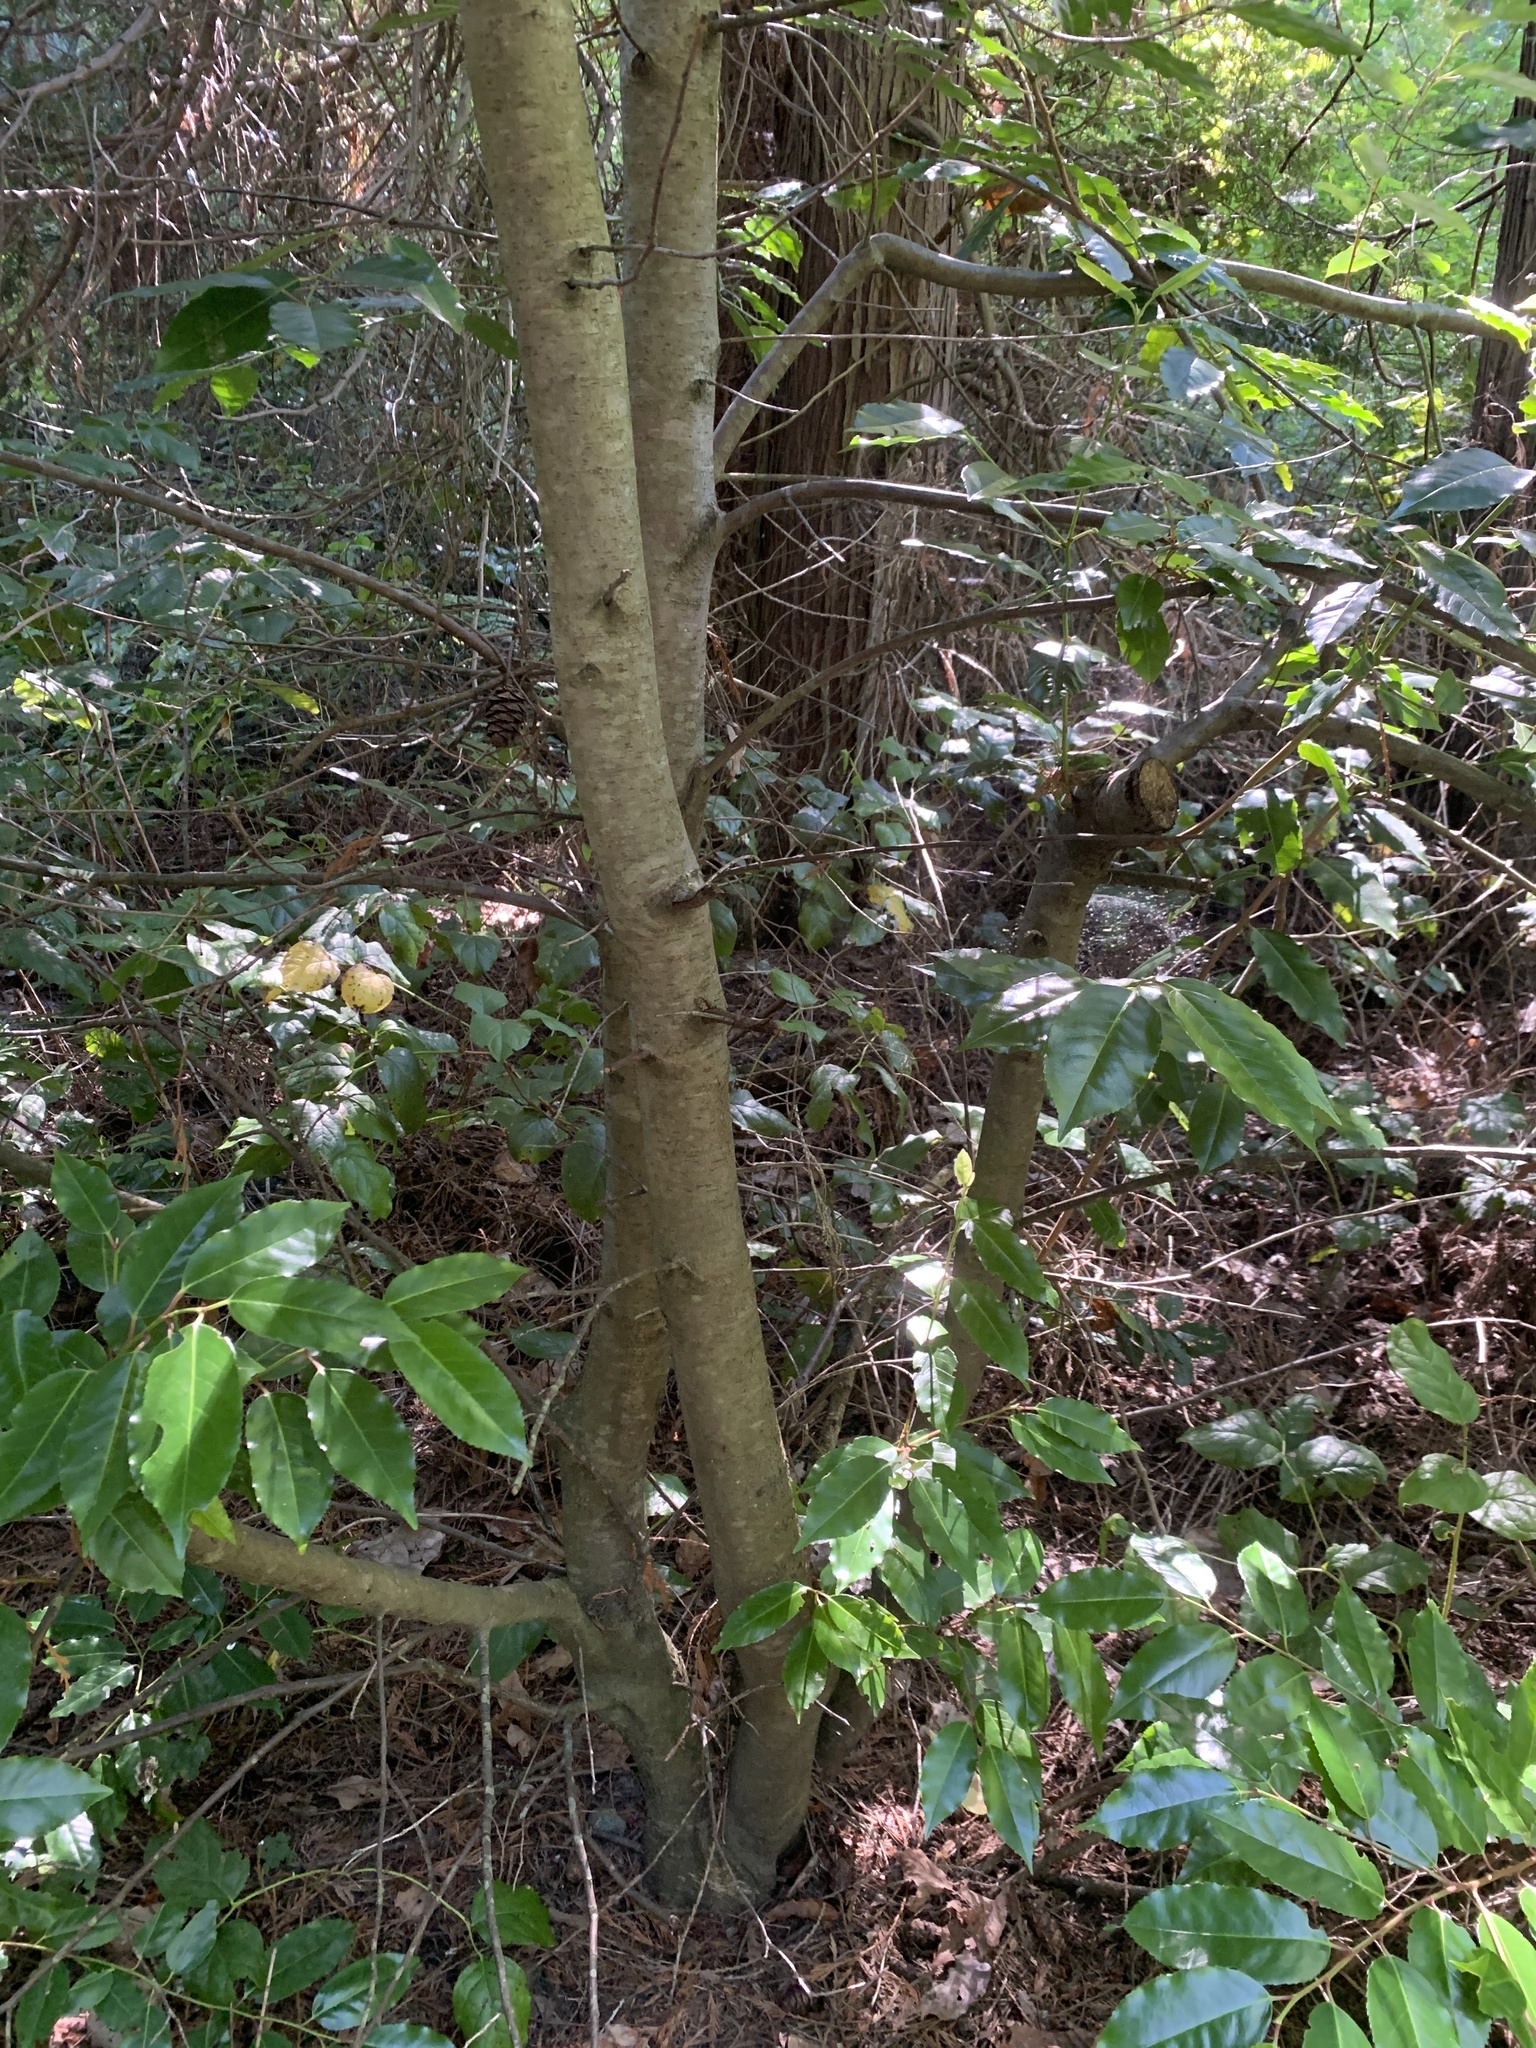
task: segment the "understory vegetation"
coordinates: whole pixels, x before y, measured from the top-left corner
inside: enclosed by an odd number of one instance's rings
[[[0,41],[0,2009],[6,2048],[672,2048],[904,2038],[1039,2048],[1536,2048],[1536,1141],[1536,530],[1527,521],[1536,301],[1536,13],[1522,0],[1012,0],[832,6],[452,0],[409,9],[94,3],[16,11]]]

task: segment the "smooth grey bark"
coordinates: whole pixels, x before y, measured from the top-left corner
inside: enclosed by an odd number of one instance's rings
[[[593,165],[571,16],[564,0],[468,0],[463,15],[468,64],[522,366],[539,487],[557,676],[572,764],[603,895],[615,970],[626,990],[656,1278],[720,1601],[726,1613],[764,1585],[793,1575],[797,1531],[793,1492],[779,1435],[738,1194],[722,996],[701,875],[674,788],[663,711],[647,571],[618,275]],[[722,1852],[728,1869],[754,1894],[771,1883],[775,1859],[803,1818],[816,1722],[795,1723],[782,1690],[782,1643],[740,1653],[745,1700],[733,1752]]]

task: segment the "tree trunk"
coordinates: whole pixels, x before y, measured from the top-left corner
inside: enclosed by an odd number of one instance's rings
[[[648,559],[635,438],[677,457],[680,495],[692,470],[692,403],[714,339],[687,347],[683,320],[667,360],[647,359],[643,320],[629,330],[637,362],[634,423],[618,277],[590,147],[571,13],[563,0],[468,0],[463,23],[482,146],[521,351],[549,577],[551,629],[568,745],[605,906],[611,967],[626,1004],[654,1269],[722,1611],[793,1572],[797,1527],[792,1489],[778,1429],[739,1201],[722,996],[701,876],[674,788],[668,726],[686,752],[694,650],[675,594],[679,544],[706,526],[713,500],[693,495]],[[782,1690],[782,1643],[768,1642],[738,1657],[747,1703],[734,1745],[722,1856],[731,1878],[755,1895],[771,1884],[776,1857],[803,1820],[816,1722],[795,1723]],[[681,39],[636,27],[639,53],[662,68],[677,61]],[[713,99],[692,118],[679,110],[680,69],[669,101],[678,131],[713,132]],[[685,42],[702,50],[709,28],[696,14]],[[650,596],[653,577],[664,627],[659,649]],[[665,715],[658,651],[670,665]]]
[[[1536,287],[1536,151],[1511,148],[1508,152],[1491,298],[1499,306],[1514,307]],[[1471,439],[1513,461],[1522,461],[1521,433],[1526,429],[1519,409],[1529,381],[1527,353],[1514,342],[1498,336],[1483,340],[1479,358],[1471,425]],[[1536,22],[1528,22],[1523,33],[1520,69],[1528,76],[1536,75]],[[1520,99],[1512,106],[1511,122],[1536,119],[1536,100]]]

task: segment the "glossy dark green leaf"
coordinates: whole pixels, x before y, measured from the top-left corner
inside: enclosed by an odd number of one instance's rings
[[[1257,1470],[1279,1462],[1283,1448],[1281,1436],[1258,1409],[1246,1408],[1220,1417],[1209,1423],[1198,1425],[1184,1432],[1182,1440],[1214,1463],[1240,1470]]]
[[[919,1786],[924,1815],[925,1837],[958,1807],[966,1795],[976,1768],[978,1747],[975,1730],[968,1720],[958,1719],[945,1724],[932,1737],[920,1767]]]
[[[1145,1849],[1167,1849],[1186,1842],[1214,1816],[1232,1804],[1236,1793],[1234,1781],[1224,1773],[1201,1765],[1151,1764],[1137,1770],[1107,1798],[1094,1817],[1093,1826],[1119,1843]]]
[[[59,1486],[64,1452],[75,1426],[75,1410],[90,1380],[85,1372],[67,1371],[55,1374],[33,1387],[9,1419],[10,1425],[0,1436],[0,1523],[14,1521],[38,1508]]]
[[[269,287],[256,285],[232,285],[200,292],[174,316],[166,328],[154,365],[159,373],[196,376],[268,346],[270,314],[275,295]]]
[[[957,1279],[951,1283],[945,1313],[953,1317],[987,1358],[1023,1382],[1028,1382],[1030,1355],[1027,1336],[994,1293],[984,1286]]]
[[[369,2015],[378,2016],[405,1995],[420,1959],[397,1952],[382,1952],[360,1958],[333,1977],[315,1994],[311,2013],[315,2024],[333,2033],[346,2033],[361,2025]]]
[[[1511,1541],[1527,1542],[1536,1541],[1536,1479],[1521,1471],[1493,1471],[1482,1475],[1488,1496],[1485,1504],[1473,1512],[1473,1519],[1492,1534]]]
[[[1332,2002],[1319,2002],[1313,2009],[1309,2017],[1302,2048],[1371,2048],[1370,2039],[1358,2023]]]
[[[229,1302],[229,1312],[239,1324],[259,1335],[293,1347],[331,1354],[356,1363],[380,1362],[380,1347],[392,1338],[408,1332],[408,1326],[386,1306],[345,1283],[302,1273],[291,1276],[268,1276],[244,1285]]]
[[[26,1624],[13,1608],[0,1602],[0,1748],[9,1741],[27,1705],[31,1674],[32,1639]]]
[[[1140,1899],[1125,1918],[1125,1930],[1157,1960],[1176,1970],[1212,1965],[1238,1969],[1263,1984],[1307,1983],[1326,1967],[1332,1952],[1327,1938],[1294,1902],[1249,1886],[1198,1882],[1167,1887]]]
[[[422,1321],[390,1340],[388,1355],[426,1406],[462,1441],[497,1455],[521,1460],[527,1453],[521,1400],[504,1374],[478,1345],[443,1322]]]
[[[1039,1806],[1037,1784],[1009,1748],[985,1746],[981,1750],[976,1765],[989,1820],[999,1837],[1029,1866],[1032,1861],[1039,1828]]]
[[[280,1390],[262,1394],[250,1404],[245,1421],[245,1441],[257,1504],[270,1522],[294,1542],[305,1543],[323,1517],[332,1496],[332,1471],[313,1434],[305,1401],[296,1393]]]
[[[88,1545],[98,1523],[127,1492],[131,1484],[128,1449],[130,1416],[137,1406],[146,1366],[144,1358],[129,1355],[114,1360],[90,1374],[75,1403],[72,1423],[60,1446],[59,1480],[67,1505]]]
[[[0,1260],[0,1308],[10,1312],[27,1311],[44,1318],[52,1308],[58,1296],[61,1280],[57,1258],[37,1231],[29,1226],[12,1239]]]
[[[752,1595],[733,1612],[721,1632],[718,1645],[723,1651],[746,1646],[766,1639],[793,1620],[804,1603],[809,1588],[799,1582],[783,1580]]]
[[[267,1277],[289,1277],[316,1263],[332,1246],[346,1216],[346,1205],[337,1201],[279,1201],[243,1217],[240,1221],[208,1238],[192,1253],[180,1278],[183,1291],[200,1300],[225,1300],[246,1285]]]
[[[1045,1063],[1046,1083],[1058,1114],[1058,1127],[1063,1133],[1097,1117],[1112,1114],[1129,1106],[1155,1063],[1160,1042],[1160,1020],[1156,1006],[1135,990],[1112,983],[1090,982],[1083,986],[1076,1001],[1053,1018],[1049,1030]]]
[[[337,1918],[321,1918],[305,1922],[277,1939],[270,1952],[269,1974],[263,1986],[268,2002],[275,2003],[304,1991],[336,1970],[346,1956],[356,1933],[350,1922]]]
[[[1226,1629],[1207,1624],[1179,1624],[1150,1639],[1126,1664],[1111,1709],[1118,1719],[1157,1719],[1160,1697],[1209,1699],[1227,1679],[1236,1661],[1236,1647]]]
[[[1170,1012],[1210,1066],[1248,1106],[1275,1125],[1292,1131],[1309,1145],[1319,1130],[1335,1121],[1332,1105],[1315,1071],[1280,1032],[1244,1004],[1207,984],[1182,979],[1168,982],[1165,996]]]
[[[1486,1482],[1460,1460],[1446,1453],[1430,1453],[1421,1459],[1417,1467],[1399,1484],[1399,1503],[1403,1506],[1427,1506],[1447,1514],[1459,1515],[1473,1512],[1487,1505],[1489,1492]]]
[[[129,1457],[143,1492],[164,1521],[179,1552],[184,1551],[192,1514],[209,1505],[226,1481],[240,1443],[241,1381],[231,1342],[208,1324],[194,1323],[150,1360],[138,1409],[129,1423]]]
[[[1395,517],[1402,519],[1423,514],[1485,509],[1528,489],[1531,474],[1484,447],[1466,447],[1445,453],[1415,471],[1405,480]]]
[[[1374,2048],[1460,2048],[1454,2017],[1432,1984],[1409,1963],[1395,1955],[1383,1955],[1371,1963],[1367,1976],[1367,2011]]]
[[[1230,1851],[1264,1879],[1327,1908],[1360,1919],[1372,1919],[1383,1909],[1383,1882],[1373,1866],[1333,1831],[1272,1799],[1249,1798],[1214,1816],[1211,1824]]]
[[[1424,1323],[1418,1318],[1409,1318],[1393,1327],[1387,1338],[1387,1360],[1418,1404],[1450,1422],[1466,1425],[1476,1420],[1481,1408],[1480,1398],[1457,1370],[1449,1353],[1437,1343]]]
[[[528,1268],[501,1257],[480,1253],[461,1253],[443,1257],[396,1275],[385,1288],[385,1304],[413,1324],[425,1318],[440,1317],[471,1310],[500,1299],[527,1275]]]
[[[1289,935],[1253,925],[1248,934],[1251,949],[1270,988],[1302,1021],[1316,1025],[1341,1045],[1348,1043],[1348,1029],[1336,990],[1325,968],[1298,942]]]
[[[505,1946],[553,1947],[556,1941],[548,1911],[537,1890],[531,1885],[511,1885],[496,1879],[493,1890],[496,1925],[501,1940]],[[478,1941],[489,1944],[489,1930],[484,1888],[476,1891],[471,1909],[471,1930]]]
[[[1382,1801],[1382,1774],[1376,1758],[1345,1712],[1320,1699],[1314,1699],[1308,1712],[1307,1736],[1313,1759],[1336,1807],[1364,1817],[1375,1812]]]
[[[1044,1589],[1039,1599],[1040,1611],[1054,1622],[1092,1634],[1146,1627],[1163,1613],[1167,1596],[1162,1585],[1145,1572],[1117,1567],[1094,1566],[1067,1574]]]
[[[1021,1612],[991,1614],[985,1625],[995,1647],[998,1694],[1008,1715],[1022,1727],[1032,1729],[1043,1725],[1050,1709],[1049,1677],[1041,1641],[1034,1627]]]
[[[881,1508],[890,1490],[895,1447],[879,1438],[867,1437],[853,1440],[822,1459],[808,1476],[809,1497],[801,1525],[799,1547],[847,1535],[870,1521]]]
[[[55,1758],[17,1756],[0,1759],[0,1839],[12,1841],[39,1836],[78,1817],[96,1803],[111,1796],[111,1790],[71,1764]]]
[[[92,1560],[113,1583],[129,1592],[160,1593],[173,1597],[181,1593],[185,1577],[184,1559],[159,1516],[140,1493],[129,1491],[96,1523],[87,1548]]]
[[[1245,1133],[1247,1109],[1241,1099],[1220,1079],[1212,1079],[1200,1088],[1190,1107],[1187,1137],[1194,1160],[1205,1172],[1212,1172],[1231,1161],[1240,1150]]]
[[[1427,1723],[1438,1728],[1446,1727],[1449,1707],[1455,1703],[1468,1705],[1491,1718],[1495,1710],[1492,1690],[1482,1669],[1465,1651],[1450,1626],[1432,1605],[1420,1611],[1407,1635],[1407,1654],[1414,1692]]]
[[[1057,1680],[1065,1703],[1089,1736],[1096,1752],[1101,1754],[1112,1701],[1111,1689],[1102,1664],[1086,1631],[1055,1623],[1052,1638]]]
[[[1155,1978],[1136,1987],[1114,2010],[1099,2037],[1099,2048],[1252,2048],[1267,2032],[1271,2008],[1269,1993],[1250,1976],[1228,1968],[1204,1967]]]
[[[394,1508],[411,1527],[417,1526],[414,1502],[414,1452],[409,1432],[382,1389],[358,1373],[338,1367],[315,1372],[308,1391],[308,1414],[313,1434],[334,1469],[365,1492]]]
[[[1004,1285],[1014,1289],[1032,1300],[1044,1303],[1052,1302],[1055,1293],[1032,1249],[1005,1224],[995,1219],[981,1218],[971,1225],[971,1242],[979,1260],[987,1272]]]
[[[494,1956],[484,1955],[467,1965],[455,1980],[453,1992],[453,2013],[467,2048],[512,2048],[512,2039],[501,2000],[500,1981]],[[508,1957],[504,1962],[509,2000],[519,2042],[527,2042],[531,2015],[531,1996],[523,1970]]]

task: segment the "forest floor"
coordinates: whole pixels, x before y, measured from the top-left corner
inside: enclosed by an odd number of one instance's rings
[[[941,1678],[897,1665],[888,1705],[835,1783],[822,1786],[774,1901],[741,1922],[661,1911],[644,1896],[639,1785],[614,1733],[581,1719],[568,1778],[559,1730],[581,1687],[566,1651],[546,1647],[494,1691],[498,1855],[503,1878],[536,1886],[549,1908],[557,1945],[518,1951],[533,1984],[533,2048],[590,2042],[591,1973],[605,2048],[821,2048],[868,2037],[1084,2048],[1146,1962],[1117,1922],[1164,1859],[1073,1830],[1101,1800],[1127,1731],[1113,1723],[1102,1759],[1059,1707],[1040,1733],[1046,1816],[1033,1875],[978,1816],[962,1810],[925,1841],[915,1782],[924,1739],[952,1711]],[[1333,1227],[1339,1207],[1321,1170],[1217,1175],[1194,1204],[1174,1186],[1127,1198],[1128,1244],[1107,1254],[1077,1208],[1063,1207],[1035,1233],[1056,1272],[1078,1276],[1085,1313],[1035,1346],[1039,1390],[1095,1399],[1121,1416],[1137,1440],[1113,1496],[1046,1476],[1014,1507],[1043,1543],[1047,1575],[1097,1559],[1102,1515],[1116,1509],[1144,1533],[1180,1536],[1211,1557],[1235,1613],[1237,1576],[1220,1559],[1215,1524],[1226,1509],[1250,1504],[1299,1526],[1305,1511],[1281,1505],[1270,1474],[1227,1471],[1196,1456],[1180,1434],[1216,1414],[1223,1389],[1266,1407],[1307,1391],[1333,1412],[1327,1425],[1372,1447],[1395,1478],[1428,1449],[1460,1449],[1454,1433],[1413,1406],[1382,1360],[1385,1331],[1403,1315],[1423,1315],[1488,1390],[1472,1454],[1480,1467],[1525,1465],[1536,1392],[1528,1368],[1536,1322],[1536,1245],[1521,1213],[1473,1226],[1455,1220],[1465,1162],[1424,1154],[1414,1202],[1374,1194],[1382,1242],[1344,1250]],[[175,1793],[183,1816],[240,1771],[208,1815],[267,1878],[268,1937],[319,1915],[344,1915],[391,1952],[416,1947],[421,1967],[395,2017],[453,2030],[449,1988],[467,1953],[464,1923],[479,1875],[481,1713],[461,1638],[356,1621],[317,1638],[314,1659],[281,1661],[282,1681],[358,1672],[357,1684],[313,1718],[260,1703],[207,1721],[214,1748],[199,1778]],[[547,1463],[514,1500],[487,1461],[407,1405],[417,1442],[422,1536],[383,1524],[376,1507],[342,1489],[320,1534],[411,1565],[490,1583],[559,1559],[558,1517]],[[1503,974],[1483,979],[1483,1000],[1369,1015],[1368,1032],[1330,1066],[1372,1080],[1399,1137],[1428,1145],[1466,1127],[1468,1105],[1521,1095],[1527,1050],[1521,990]],[[412,1257],[480,1246],[577,1272],[591,1250],[547,1175],[516,1163],[483,1131],[485,1158],[436,1155],[426,1140],[402,1169],[395,1233]],[[1513,1551],[1468,1528],[1454,1603],[1486,1668],[1508,1677],[1523,1671],[1536,1625],[1536,1591]],[[685,1507],[659,1525],[658,1546],[682,1587],[669,1616],[704,1720],[721,1725],[725,1683],[710,1647],[719,1627],[702,1535]],[[1315,1538],[1420,1549],[1443,1585],[1445,1548],[1430,1541],[1428,1511],[1397,1508],[1385,1487],[1365,1502],[1321,1501]],[[1093,1290],[1093,1275],[1146,1289],[1163,1327],[1183,1317],[1225,1339],[1178,1377]],[[57,1582],[63,1520],[39,1519],[7,1531],[3,1564],[10,1586]],[[864,1358],[843,1376],[845,1435],[862,1409],[884,1429],[898,1370]],[[1045,1149],[1035,1179],[1041,1212],[1073,1195],[1091,1162]],[[814,1386],[786,1399],[786,1440],[803,1470],[820,1421]],[[127,1873],[169,1815],[129,1817],[109,1864]],[[670,1409],[657,1432],[653,1469],[688,1483],[686,1449]],[[595,1932],[570,1819],[578,1808],[597,1907]],[[979,1433],[1019,1461],[1005,1429],[981,1424]],[[744,1175],[762,1180],[761,1149],[745,1142]],[[1141,1638],[1103,1639],[1117,1666]],[[374,1658],[381,1641],[391,1668],[381,1689]]]

